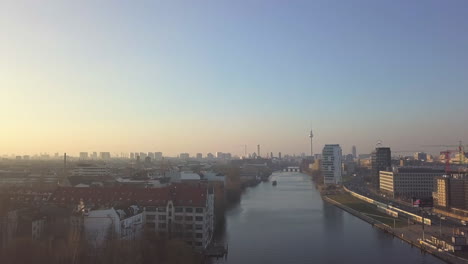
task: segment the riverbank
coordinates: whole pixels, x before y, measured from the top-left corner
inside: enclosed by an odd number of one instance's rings
[[[341,197],[336,195],[326,195],[322,194],[322,199],[327,202],[361,219],[388,234],[398,238],[413,246],[418,248],[424,252],[428,253],[448,263],[459,264],[464,264],[468,263],[468,260],[456,256],[443,251],[441,252],[431,246],[427,243],[421,241],[419,237],[419,233],[409,226],[407,228],[400,225],[398,227],[394,228],[370,216],[369,217],[368,208],[359,206],[353,208],[347,205],[353,202],[346,202],[342,203],[345,197]],[[335,198],[339,197],[339,199]]]

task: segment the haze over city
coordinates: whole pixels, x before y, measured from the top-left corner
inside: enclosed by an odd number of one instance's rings
[[[109,151],[115,153],[137,151],[161,151],[167,154],[225,151],[241,155],[246,143],[252,153],[260,143],[266,152],[308,153],[308,131],[313,128],[315,149],[319,152],[326,143],[340,143],[346,153],[356,144],[358,152],[369,153],[379,139],[394,149],[417,150],[424,144],[456,144],[458,140],[466,140],[467,121],[468,45],[468,5],[466,1],[368,1],[175,1],[3,1],[0,5],[0,89],[2,93],[0,100],[0,154],[29,154],[43,152]]]

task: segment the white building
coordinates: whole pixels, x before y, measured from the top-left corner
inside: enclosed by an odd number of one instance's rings
[[[342,161],[341,163],[342,155],[342,151],[341,147],[337,144],[328,144],[323,148],[322,155],[321,164],[322,172],[324,179],[324,184],[341,184],[342,180]]]
[[[131,206],[125,210],[112,208],[99,210],[85,211],[83,221],[85,236],[87,241],[95,247],[99,247],[103,245],[105,241],[114,240],[135,240],[140,238],[143,232],[144,224],[144,211],[136,206]]]
[[[78,166],[78,167],[73,168],[71,172],[72,176],[105,176],[110,174],[110,169],[106,167],[90,166]]]

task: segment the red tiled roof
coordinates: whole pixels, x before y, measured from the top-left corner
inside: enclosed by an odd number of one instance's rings
[[[67,187],[62,187],[57,189],[48,200],[53,203],[68,204],[78,204],[81,199],[86,203],[90,203],[99,204],[116,202],[121,201],[133,202],[142,206],[166,206],[168,201],[172,200],[174,206],[197,206],[204,207],[206,203],[207,190],[206,186],[192,186],[184,184],[173,184],[169,186],[161,188],[142,188],[120,187],[87,188]]]

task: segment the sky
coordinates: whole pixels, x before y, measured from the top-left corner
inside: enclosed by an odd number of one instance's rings
[[[344,153],[349,153],[355,144],[359,153],[369,153],[379,139],[395,151],[426,151],[422,145],[455,144],[461,139],[468,143],[468,15],[468,2],[463,0],[440,1],[426,0],[282,1],[269,0],[155,1],[102,1],[1,0],[0,8],[0,154],[22,154],[90,151],[130,152],[161,151],[166,154],[224,151],[242,155],[246,144],[249,152],[254,152],[258,143],[265,152],[301,153],[310,151],[309,130],[314,129],[314,153],[320,152],[324,144],[341,143]]]

